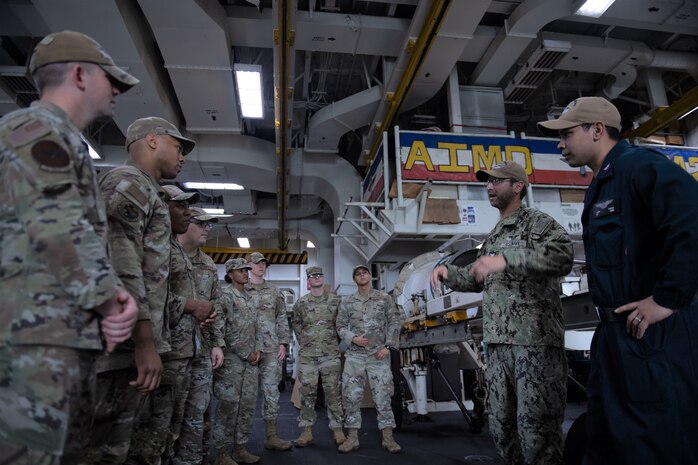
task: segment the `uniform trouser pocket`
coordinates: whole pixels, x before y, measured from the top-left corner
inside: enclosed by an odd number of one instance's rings
[[[665,348],[669,331],[665,320],[649,326],[642,339],[634,339],[625,332],[625,324],[617,324],[615,329],[619,332],[617,342],[617,349],[621,355],[624,384],[628,399],[632,402],[660,402],[667,399],[669,394],[668,386],[671,376],[669,362],[666,355]]]

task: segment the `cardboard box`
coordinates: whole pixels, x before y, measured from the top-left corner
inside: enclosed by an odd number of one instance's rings
[[[681,146],[685,145],[685,141],[683,136],[681,135],[667,135],[665,136],[666,144],[669,145],[677,145]]]
[[[428,199],[426,202],[426,206],[423,221],[424,224],[459,224],[461,221],[459,208],[456,199]]]
[[[419,183],[402,182],[402,190],[403,198],[408,199],[414,199],[423,186],[425,184]],[[393,199],[397,198],[397,189],[396,180],[393,180],[389,193],[389,198]]]
[[[560,199],[561,203],[583,203],[586,190],[580,189],[560,189]]]

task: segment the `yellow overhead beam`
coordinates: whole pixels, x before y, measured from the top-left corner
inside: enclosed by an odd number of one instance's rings
[[[382,133],[392,126],[397,115],[414,82],[415,77],[428,53],[444,18],[450,4],[450,0],[434,0],[424,24],[416,41],[409,41],[407,46],[410,57],[394,93],[387,93],[388,108],[385,117],[376,131],[371,149],[368,155],[366,164],[369,168],[382,142]]]
[[[653,114],[650,119],[629,133],[629,138],[640,137],[647,137],[653,134],[698,106],[698,85],[676,101],[667,107],[658,108]]]

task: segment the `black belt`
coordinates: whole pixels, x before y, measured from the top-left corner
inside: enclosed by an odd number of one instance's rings
[[[600,307],[596,306],[596,312],[598,317],[600,321],[610,323],[625,323],[627,319],[627,312],[619,313],[615,313],[614,311],[616,307]]]

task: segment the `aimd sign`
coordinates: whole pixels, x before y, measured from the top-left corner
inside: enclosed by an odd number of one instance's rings
[[[489,169],[505,160],[512,160],[525,167],[530,183],[545,185],[576,186],[587,186],[591,182],[592,174],[588,169],[583,171],[578,168],[572,168],[562,159],[556,141],[547,139],[528,139],[501,137],[470,136],[448,133],[431,133],[402,131],[399,138],[400,142],[399,152],[403,181],[416,180],[425,180],[453,182],[476,182],[475,173],[482,169]],[[661,152],[690,173],[698,180],[698,151],[686,149],[651,147]]]

